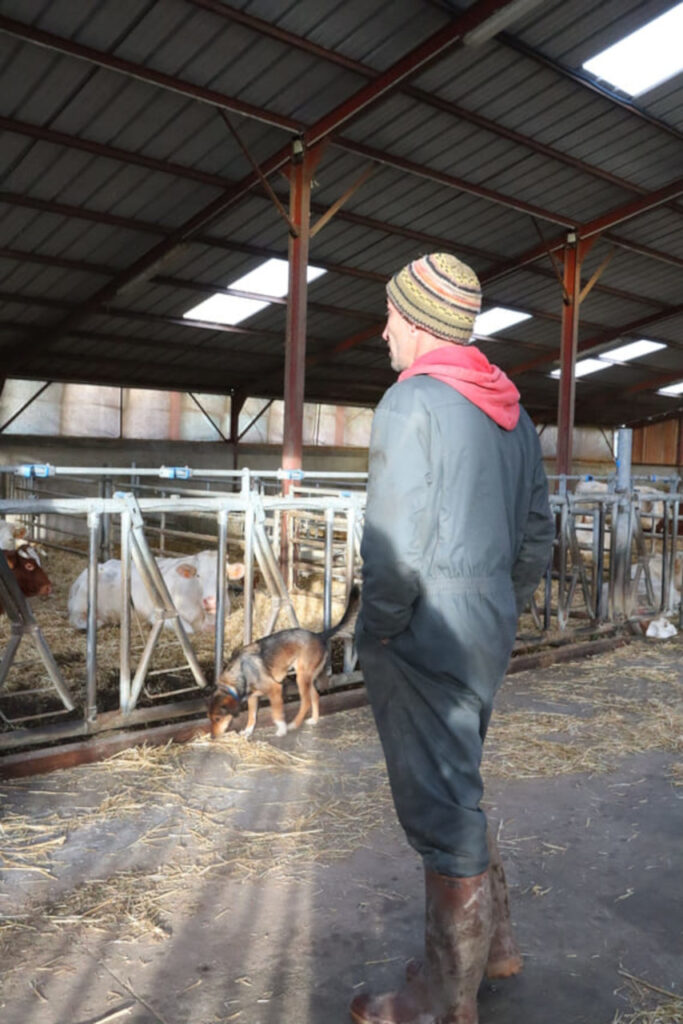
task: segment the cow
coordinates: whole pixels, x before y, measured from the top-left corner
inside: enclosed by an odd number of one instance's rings
[[[15,550],[9,549],[3,549],[3,554],[22,592],[26,597],[41,596],[48,596],[52,590],[52,584],[45,571],[35,559],[28,555],[26,545]],[[0,614],[4,614],[5,609],[0,602]]]
[[[0,518],[0,547],[4,550],[13,550],[17,545],[17,541],[23,538],[26,534],[26,528],[17,524],[12,523]]]
[[[159,557],[156,561],[186,632],[206,631],[215,628],[216,606],[217,559],[214,549],[179,558]],[[106,623],[119,623],[121,616],[121,562],[115,558],[98,566],[97,611],[97,628]],[[71,585],[68,601],[68,614],[71,625],[78,629],[87,629],[87,568]],[[156,608],[137,569],[133,565],[131,573],[131,596],[134,608],[143,619],[152,622],[156,616]],[[239,563],[226,564],[226,580],[238,580],[244,577],[244,564]],[[230,605],[226,599],[226,611]]]

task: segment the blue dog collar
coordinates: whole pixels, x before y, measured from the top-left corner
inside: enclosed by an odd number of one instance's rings
[[[240,701],[239,695],[237,691],[234,687],[224,684],[222,684],[221,689],[227,691],[229,695],[231,695],[236,701]]]

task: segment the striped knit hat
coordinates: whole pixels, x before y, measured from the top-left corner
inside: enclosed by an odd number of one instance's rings
[[[471,268],[449,253],[435,253],[417,259],[395,274],[387,284],[387,297],[405,319],[416,326],[445,341],[466,344],[472,342],[472,332],[475,318],[481,308],[481,288],[477,276]]]

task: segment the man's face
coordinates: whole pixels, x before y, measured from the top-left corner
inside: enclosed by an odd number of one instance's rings
[[[382,336],[388,344],[392,369],[398,373],[410,367],[416,358],[417,335],[414,327],[403,317],[392,303],[388,300],[387,307],[387,321]]]

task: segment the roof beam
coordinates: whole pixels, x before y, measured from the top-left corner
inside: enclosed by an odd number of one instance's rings
[[[305,143],[309,148],[324,138],[334,135],[341,126],[397,87],[451,47],[464,33],[497,9],[507,6],[510,0],[480,0],[467,13],[436,33],[387,71],[374,73],[371,81],[350,98],[312,126],[307,127],[301,122],[290,121],[276,126],[301,133]],[[184,95],[193,100],[200,100],[223,111],[229,110],[270,123],[271,113],[252,106],[251,113],[233,98],[151,70],[143,65],[134,64],[11,19],[0,16],[0,29],[14,36],[131,76]],[[573,226],[569,218],[452,176],[433,171],[387,153],[373,150],[373,159],[407,173],[415,173],[451,187],[564,226]],[[337,137],[334,143],[349,152],[362,152],[357,143]],[[260,170],[265,177],[289,161],[289,152],[285,152],[286,159],[269,168],[268,160]],[[143,158],[136,162],[150,167],[149,159]],[[83,147],[93,152],[93,143]],[[249,174],[250,189],[255,183]],[[229,188],[235,188],[237,183],[232,182]],[[240,189],[238,198],[245,192]]]
[[[580,159],[498,123],[442,97],[412,85],[401,86],[400,92],[432,108],[437,109],[458,119],[475,125],[499,137],[505,138],[534,152],[552,159],[628,191],[645,194],[647,189],[595,165],[591,165]],[[209,12],[225,20],[238,23],[258,34],[280,41],[286,46],[298,49],[327,62],[335,64],[370,80],[378,77],[381,72],[366,63],[352,59],[295,34],[245,11],[235,9],[221,0],[185,0],[191,5]]]
[[[176,351],[178,355],[189,352],[209,356],[223,357],[227,353],[236,360],[243,363],[245,369],[253,369],[254,352],[248,349],[236,348],[232,345],[214,344],[202,340],[190,347],[183,341],[145,337],[139,335],[119,334],[110,331],[82,329],[75,329],[64,337],[86,341],[105,342],[120,346],[144,347],[167,355]],[[18,321],[0,320],[0,330],[21,332],[25,333],[35,328],[35,324],[28,324]],[[272,361],[280,365],[281,355],[259,352],[259,362]],[[0,354],[3,347],[0,343]]]
[[[608,231],[610,228],[657,208],[683,193],[683,178],[679,178],[660,189],[647,195],[614,208],[609,212],[581,225],[574,227],[578,238],[584,240],[600,234],[606,239],[618,245],[622,244],[621,238]],[[531,263],[553,251],[563,248],[566,242],[565,236],[557,236],[553,239],[546,241],[481,275],[482,282],[489,283],[502,277]]]
[[[522,201],[457,177],[434,170],[396,156],[349,140],[337,139],[336,143],[348,151],[401,171],[424,178],[453,189],[466,192],[532,216],[570,228],[576,226],[570,218]],[[17,132],[57,144],[66,145],[94,154],[137,164],[152,170],[192,179],[223,190],[235,188],[239,183],[228,181],[220,176],[185,167],[168,161],[163,161],[75,137],[46,128],[0,117],[0,128]],[[613,236],[612,240],[615,244],[638,251],[643,255],[666,260],[668,256]],[[229,106],[231,98],[220,94],[222,102],[218,102],[214,93],[205,101],[223,109]],[[644,189],[629,182],[619,180],[614,183],[643,195]],[[496,123],[490,122],[485,127],[496,132]],[[180,80],[175,80],[177,92],[183,84]],[[590,173],[596,170],[585,165],[582,169]],[[0,30],[6,20],[0,16]],[[559,160],[562,154],[553,152]],[[462,111],[457,116],[462,116],[468,112]],[[501,134],[507,134],[506,129],[501,129]],[[525,138],[519,135],[519,142]],[[439,101],[440,106],[447,101]]]
[[[216,91],[181,80],[141,64],[127,60],[0,14],[0,30],[10,36],[60,54],[71,56],[95,66],[119,73],[215,107],[226,109],[288,132],[302,130],[301,122],[270,112],[234,98],[229,98]]]
[[[613,92],[584,72],[567,66],[549,57],[507,32],[501,32],[495,37],[496,41],[551,69],[557,74],[569,79],[575,84],[596,94],[611,104],[622,109],[679,140],[683,140],[683,133],[674,126],[656,117],[626,98]]]
[[[110,214],[105,212],[89,210],[83,207],[30,197],[5,191],[0,191],[0,202],[57,214],[66,218],[80,218],[128,230],[168,237],[170,230],[152,222]],[[286,251],[226,239],[222,237],[199,234],[193,238],[193,242],[212,248],[222,249],[231,252],[239,252],[259,258],[286,258]],[[328,271],[382,284],[386,283],[387,275],[372,271],[318,259],[316,263]]]
[[[363,144],[345,140],[343,148],[347,151],[408,174],[435,182],[448,188],[467,193],[519,212],[568,228],[574,227],[574,221],[563,215],[485,187],[471,183],[463,179],[414,162],[409,160]]]
[[[321,141],[381,98],[388,95],[415,74],[460,41],[463,35],[484,21],[495,11],[506,6],[509,0],[479,0],[467,12],[451,20],[447,25],[420,44],[378,77],[320,119],[303,133],[304,146],[310,147]],[[116,298],[119,292],[137,281],[151,276],[156,268],[173,253],[180,244],[198,233],[250,190],[260,178],[253,171],[200,210],[83,303],[49,331],[43,331],[33,339],[33,344],[43,349],[102,305]],[[105,54],[94,54],[89,49],[8,18],[0,17],[0,29],[43,46],[54,49],[66,44],[65,51],[78,57],[77,49],[81,49],[83,58],[92,62],[104,57],[112,70],[122,71],[121,67],[112,65],[110,60],[120,61]],[[267,176],[290,162],[290,146],[286,145],[265,161],[260,169]],[[7,354],[15,359],[25,356],[24,345]],[[130,68],[123,73],[133,73]]]
[[[600,348],[617,338],[631,334],[659,321],[683,314],[683,304],[670,307],[666,311],[649,315],[618,327],[608,329],[578,343],[577,351],[584,354],[592,350]],[[559,349],[555,348],[543,355],[513,367],[507,370],[508,376],[517,376],[521,374],[556,361],[559,356]],[[672,347],[683,347],[683,343],[667,342]]]
[[[116,147],[100,144],[48,128],[0,117],[0,129],[13,132],[54,144],[85,151],[93,155],[103,156],[128,164],[137,164],[155,172],[197,181],[208,186],[225,189],[235,183],[221,176],[168,161],[152,158]],[[452,244],[451,240],[443,238],[411,228],[385,222],[346,210],[340,210],[337,214],[337,219],[375,230],[410,238],[441,248],[449,248]],[[497,255],[471,246],[458,245],[458,251],[494,263],[498,260]],[[667,260],[667,256],[634,244],[625,246],[648,257]],[[626,299],[634,297],[608,286],[600,285],[598,290]],[[311,210],[323,214],[327,208],[324,204],[311,202]],[[533,265],[532,272],[547,277],[553,276],[551,272]],[[637,301],[656,306],[656,302],[646,297],[639,297]],[[254,194],[262,194],[254,189]]]
[[[33,199],[0,193],[0,200],[58,213],[68,217],[84,216],[97,222],[110,223],[112,215],[85,211],[81,208],[57,204],[51,201]],[[196,241],[206,245],[219,247],[231,251],[239,251],[262,258],[284,258],[284,251],[268,249],[243,243],[230,242],[209,236],[198,236]],[[345,274],[384,285],[387,279],[386,275],[362,269],[316,260],[318,264],[331,272]],[[163,234],[163,229],[148,222],[116,217],[116,225],[127,229]],[[670,315],[675,315],[677,307],[658,305],[654,320]],[[531,314],[539,318],[558,321],[560,315],[535,309]],[[231,328],[227,325],[218,325],[213,329],[246,334],[251,333],[249,328]],[[480,275],[482,282],[494,281],[500,276],[495,269]],[[602,330],[602,325],[583,320],[582,326]],[[202,326],[202,322],[190,322],[183,318],[182,325],[186,327]],[[125,310],[109,308],[111,315],[125,316]],[[159,275],[155,279],[162,283],[177,280]],[[76,269],[85,270],[87,266],[77,262]],[[8,300],[18,301],[19,296],[8,296]],[[549,353],[547,361],[553,361],[556,356]],[[633,301],[640,301],[640,296],[631,295]],[[332,311],[334,307],[321,307],[326,311]],[[250,330],[256,335],[263,334],[255,329]],[[42,257],[39,262],[46,262],[48,258]],[[137,313],[138,320],[146,315]],[[22,300],[28,301],[31,297],[25,296]],[[495,302],[495,298],[491,296],[488,301]],[[178,317],[169,322],[178,323]],[[195,283],[188,283],[188,287],[194,287]],[[545,272],[548,276],[552,276],[551,272]],[[61,259],[60,264],[67,262]],[[627,329],[621,328],[622,333]],[[104,272],[100,264],[99,269]],[[75,308],[65,306],[61,308]]]
[[[208,330],[218,332],[281,340],[283,336],[282,331],[237,325],[231,325],[178,316],[122,308],[105,302],[101,307],[100,315],[150,322],[156,324],[168,324],[190,329]],[[0,292],[0,301],[72,312],[78,309],[79,305],[63,300],[13,292]],[[525,305],[524,310],[537,319],[557,323],[561,318],[559,314]],[[656,313],[636,322],[637,324],[677,314],[678,307],[668,307],[664,310],[659,309]],[[203,290],[223,291],[229,294],[235,294],[229,289],[218,289],[193,282],[187,282],[188,286]],[[584,320],[583,327],[599,330],[603,329],[602,325],[596,322]],[[383,324],[374,315],[370,318],[375,321],[368,330],[379,331]],[[177,281],[182,285],[186,283],[180,279],[161,277],[161,283],[166,284]],[[314,344],[322,340],[309,336],[309,341]],[[387,278],[383,275],[381,283],[386,283]],[[360,313],[362,317],[369,318],[368,314]],[[10,353],[5,353],[5,358],[10,359]],[[495,298],[489,300],[495,303]],[[99,311],[93,311],[93,316]],[[329,340],[321,343],[328,344]]]
[[[141,311],[130,311],[107,305],[103,311],[109,315],[156,322],[165,322],[189,328],[207,329],[247,335],[281,337],[278,331],[261,331],[255,328],[206,323],[177,317],[165,317],[159,314],[148,314]],[[231,251],[242,251],[265,258],[273,257],[284,258],[285,252],[227,242],[221,239],[201,238],[196,240],[225,248]],[[204,292],[222,291],[233,295],[234,290],[157,274],[151,281],[172,287],[180,286]],[[381,284],[386,284],[386,275],[354,268],[316,261],[319,265],[324,266],[332,272],[346,273]],[[50,201],[28,199],[25,205],[78,217],[81,208],[54,204]],[[538,319],[559,322],[559,314],[525,306],[525,310]],[[124,227],[160,233],[163,229],[145,222],[126,220]],[[41,304],[40,299],[14,293],[5,293],[5,301]],[[671,315],[675,315],[678,307],[656,305],[655,320]],[[41,303],[50,308],[72,310],[77,306],[52,299],[45,299]],[[382,325],[373,314],[348,309],[347,314],[375,320],[375,327],[378,332]],[[77,261],[67,261],[59,259],[58,263],[84,272],[90,265]],[[311,307],[323,312],[338,313],[336,307],[315,302]],[[602,325],[596,322],[582,320],[582,327],[603,331]],[[640,301],[638,296],[629,296],[612,289],[608,289],[636,302]],[[41,257],[38,262],[51,263],[52,257]],[[652,322],[652,316],[634,323]],[[556,356],[549,354],[546,361],[552,361]],[[108,222],[109,215],[103,214],[99,215]],[[495,296],[489,296],[488,301],[495,303]],[[32,259],[32,254],[22,254],[27,259]],[[19,203],[23,202],[23,197],[16,197]],[[549,278],[553,276],[551,272],[545,272]],[[102,266],[98,264],[98,269],[104,273]],[[487,274],[482,274],[482,280],[486,280]],[[8,250],[8,255],[17,251]],[[0,256],[6,250],[0,250]]]

